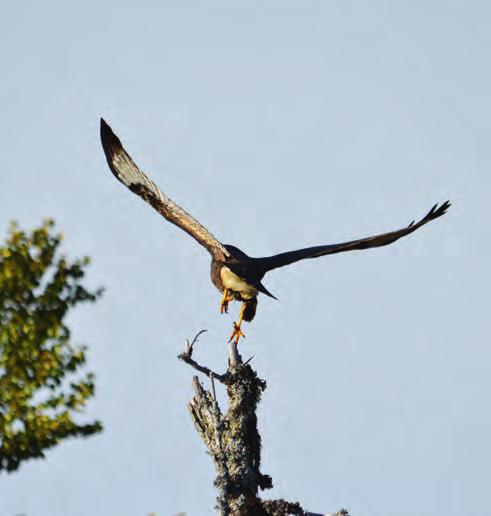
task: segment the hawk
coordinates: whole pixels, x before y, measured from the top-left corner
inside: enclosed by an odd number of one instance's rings
[[[238,321],[234,323],[233,330],[229,340],[238,343],[240,338],[244,336],[241,326],[243,321],[252,322],[256,312],[258,293],[277,299],[261,282],[268,271],[303,260],[347,251],[360,250],[388,245],[418,229],[429,222],[438,218],[445,214],[451,203],[447,201],[440,205],[435,204],[425,216],[417,222],[413,221],[407,226],[397,230],[377,235],[341,243],[315,246],[282,253],[267,257],[255,258],[249,256],[235,246],[223,244],[218,240],[199,222],[162,192],[157,185],[142,172],[122,146],[121,142],[106,122],[101,118],[100,128],[102,145],[110,170],[119,181],[149,204],[165,218],[185,231],[204,247],[211,254],[211,281],[223,295],[220,304],[220,313],[228,313],[228,303],[234,300],[242,301]]]

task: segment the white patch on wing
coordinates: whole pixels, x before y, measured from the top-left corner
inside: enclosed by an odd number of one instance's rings
[[[223,266],[220,271],[220,274],[223,284],[226,288],[239,293],[244,300],[248,300],[253,298],[257,296],[258,290],[243,279],[238,276],[234,273],[227,267]]]
[[[142,183],[141,179],[142,179],[138,169],[128,156],[123,152],[118,152],[112,155],[112,160],[113,164],[116,169],[119,179],[127,186],[134,184]]]

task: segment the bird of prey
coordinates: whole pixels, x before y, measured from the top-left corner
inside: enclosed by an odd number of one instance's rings
[[[347,251],[359,250],[388,245],[418,229],[429,222],[445,214],[450,205],[448,201],[440,205],[435,204],[427,214],[418,222],[414,221],[401,229],[369,237],[336,244],[321,245],[287,252],[268,257],[252,258],[235,246],[223,244],[192,216],[165,195],[154,182],[149,179],[137,166],[123,147],[119,139],[105,121],[101,117],[101,139],[104,152],[110,169],[116,178],[155,209],[166,219],[185,231],[207,249],[211,256],[211,280],[218,290],[223,294],[220,305],[220,313],[227,313],[229,301],[237,300],[242,302],[238,320],[234,325],[229,341],[239,342],[240,337],[244,336],[241,326],[243,321],[252,321],[256,312],[258,293],[277,299],[274,295],[266,289],[262,281],[266,273],[274,269],[288,265],[301,260]]]

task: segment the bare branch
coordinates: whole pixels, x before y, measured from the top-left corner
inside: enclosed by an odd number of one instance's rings
[[[242,359],[238,351],[237,344],[233,339],[230,343],[229,348],[229,366],[232,368],[238,367],[237,366],[242,363]]]
[[[215,402],[216,400],[216,393],[215,389],[214,380],[213,374],[210,374],[209,376],[211,384],[213,398]]]
[[[207,447],[209,452],[215,463],[217,473],[215,483],[218,491],[217,502],[217,510],[221,516],[229,516],[231,512],[229,501],[229,489],[231,484],[228,466],[222,442],[223,438],[223,418],[219,407],[216,401],[212,397],[210,393],[203,388],[199,381],[198,376],[193,377],[193,386],[196,393],[189,404],[190,413],[197,430]]]
[[[193,350],[194,345],[198,342],[200,336],[209,330],[203,329],[201,329],[195,336],[191,343],[190,343],[188,339],[186,341],[187,346],[186,349],[186,353],[190,356],[192,356]]]
[[[213,371],[207,367],[199,364],[193,359],[191,357],[187,352],[184,352],[180,354],[179,353],[178,358],[192,367],[198,371],[204,374],[209,377],[212,377],[224,384],[227,385],[229,381],[228,378],[228,374],[224,374],[222,375],[217,373]]]
[[[186,347],[185,351],[178,355],[178,358],[186,363],[198,371],[202,373],[211,378],[214,378],[224,384],[228,384],[229,378],[228,372],[222,375],[215,372],[205,366],[203,366],[196,362],[192,357],[194,349],[194,345],[198,342],[199,337],[208,330],[204,330],[204,329],[197,333],[191,343],[187,338],[186,343]]]
[[[254,356],[253,354],[244,364],[245,365],[249,364],[252,360],[253,360]]]

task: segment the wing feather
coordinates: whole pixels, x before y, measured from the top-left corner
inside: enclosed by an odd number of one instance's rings
[[[101,140],[103,148],[109,167],[116,178],[133,192],[138,195],[148,203],[165,218],[185,231],[207,249],[211,255],[220,260],[230,256],[225,247],[202,225],[182,208],[164,194],[155,183],[148,178],[137,166],[123,147],[119,139],[105,121],[101,117]]]
[[[258,258],[258,264],[265,272],[279,267],[285,266],[303,259],[314,258],[330,254],[355,250],[360,250],[388,245],[409,234],[431,221],[445,214],[447,210],[451,205],[448,200],[440,206],[436,203],[427,214],[418,222],[412,221],[408,226],[398,230],[374,236],[336,244],[316,246],[279,254],[273,256],[262,258]]]

